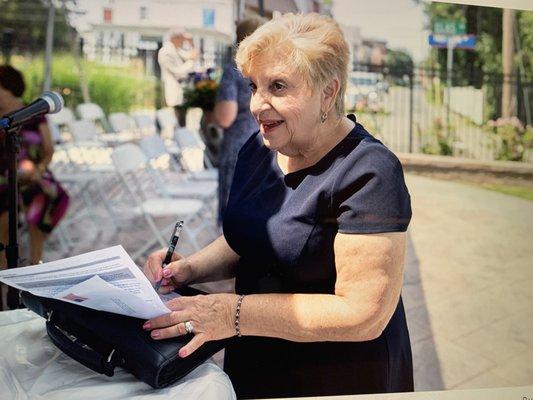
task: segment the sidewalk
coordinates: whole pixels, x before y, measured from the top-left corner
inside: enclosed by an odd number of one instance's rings
[[[413,349],[416,390],[429,390],[533,385],[533,242],[531,229],[533,225],[533,202],[463,184],[432,179],[414,175],[407,175],[407,183],[412,197],[413,217],[409,231],[408,252],[403,293]]]

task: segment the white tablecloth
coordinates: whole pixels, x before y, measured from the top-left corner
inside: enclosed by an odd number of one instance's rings
[[[45,320],[32,312],[24,309],[4,312],[0,312],[0,398],[5,400],[46,399],[70,400],[83,399],[109,400],[114,399],[215,399],[219,400],[237,399],[228,376],[210,359],[170,387],[156,390],[135,378],[121,368],[116,368],[114,377],[109,377],[96,373],[71,359],[54,346],[48,337],[45,328]]]

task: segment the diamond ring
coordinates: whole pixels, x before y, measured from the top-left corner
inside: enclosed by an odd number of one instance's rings
[[[188,334],[194,333],[194,329],[193,325],[191,321],[186,321],[185,324],[185,330],[186,330]]]

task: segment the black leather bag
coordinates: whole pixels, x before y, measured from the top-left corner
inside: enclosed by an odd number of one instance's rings
[[[142,328],[144,320],[96,310],[57,300],[35,296],[27,292],[21,292],[22,300],[26,307],[47,319],[46,325],[47,333],[54,344],[64,353],[94,371],[113,377],[115,367],[120,366],[154,388],[160,388],[170,385],[188,373],[215,353],[223,348],[227,340],[207,342],[193,353],[184,358],[179,357],[178,352],[193,336],[189,335],[176,338],[156,341],[151,338],[149,333]],[[181,295],[194,295],[202,293],[190,287],[178,290]]]

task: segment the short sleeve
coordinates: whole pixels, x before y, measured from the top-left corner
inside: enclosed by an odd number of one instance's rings
[[[369,143],[361,143],[348,159],[333,188],[332,205],[338,225],[338,231],[342,233],[369,233],[402,232],[407,230],[411,217],[410,197],[406,186],[402,167],[396,156],[378,141]]]
[[[234,64],[230,63],[225,66],[221,80],[219,86],[217,93],[216,101],[238,101],[238,82],[239,72]]]

